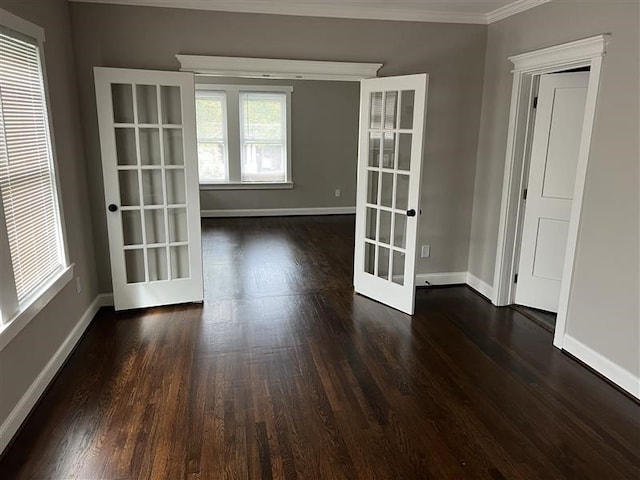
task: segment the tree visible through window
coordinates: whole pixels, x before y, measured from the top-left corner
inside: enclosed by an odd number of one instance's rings
[[[226,103],[226,96],[224,92],[203,91],[198,93],[196,100],[198,151],[200,182],[219,182],[228,181],[227,155]]]
[[[201,184],[245,183],[249,184],[270,183],[284,183],[291,181],[288,145],[290,128],[289,105],[291,87],[253,87],[236,86],[200,85],[196,94],[198,152]]]
[[[286,95],[279,93],[240,93],[241,115],[240,119],[242,152],[241,177],[243,182],[284,182],[286,178]]]

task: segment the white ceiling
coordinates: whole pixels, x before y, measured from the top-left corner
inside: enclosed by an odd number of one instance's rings
[[[345,18],[374,19],[409,21],[488,24],[544,3],[551,0],[68,0],[75,2],[97,3],[180,8],[236,12]]]

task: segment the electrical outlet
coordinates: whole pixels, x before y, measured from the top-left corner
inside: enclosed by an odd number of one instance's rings
[[[421,248],[421,256],[422,258],[426,258],[430,257],[430,245],[423,245]]]
[[[76,290],[78,294],[82,292],[82,288],[81,281],[80,277],[76,277]]]
[[[336,189],[335,192],[335,197],[340,197],[341,195],[341,191],[340,189]]]

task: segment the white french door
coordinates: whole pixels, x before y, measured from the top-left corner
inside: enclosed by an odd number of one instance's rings
[[[199,193],[196,141],[194,79],[191,73],[152,71],[96,67],[94,71],[101,147],[107,221],[115,308],[120,310],[203,300],[203,290]]]
[[[580,144],[583,127],[589,72],[576,72],[541,75],[531,151],[530,167],[522,235],[515,299],[516,303],[557,313],[566,250]]]
[[[413,314],[415,299],[415,271],[421,176],[428,77],[427,73],[414,75],[363,80],[361,84],[360,117],[354,272],[354,286],[356,292],[409,314]]]

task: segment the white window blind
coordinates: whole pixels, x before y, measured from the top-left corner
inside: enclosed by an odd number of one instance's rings
[[[241,180],[245,182],[285,182],[287,174],[287,141],[286,134],[287,128],[286,107],[287,95],[283,93],[253,92],[240,92]]]
[[[197,141],[198,147],[199,173],[201,182],[214,182],[229,181],[228,166],[227,130],[226,92],[221,91],[208,91],[199,90],[196,95]]]
[[[17,296],[20,302],[57,272],[65,267],[60,222],[46,104],[39,48],[36,42],[6,29],[0,29],[0,188]]]

